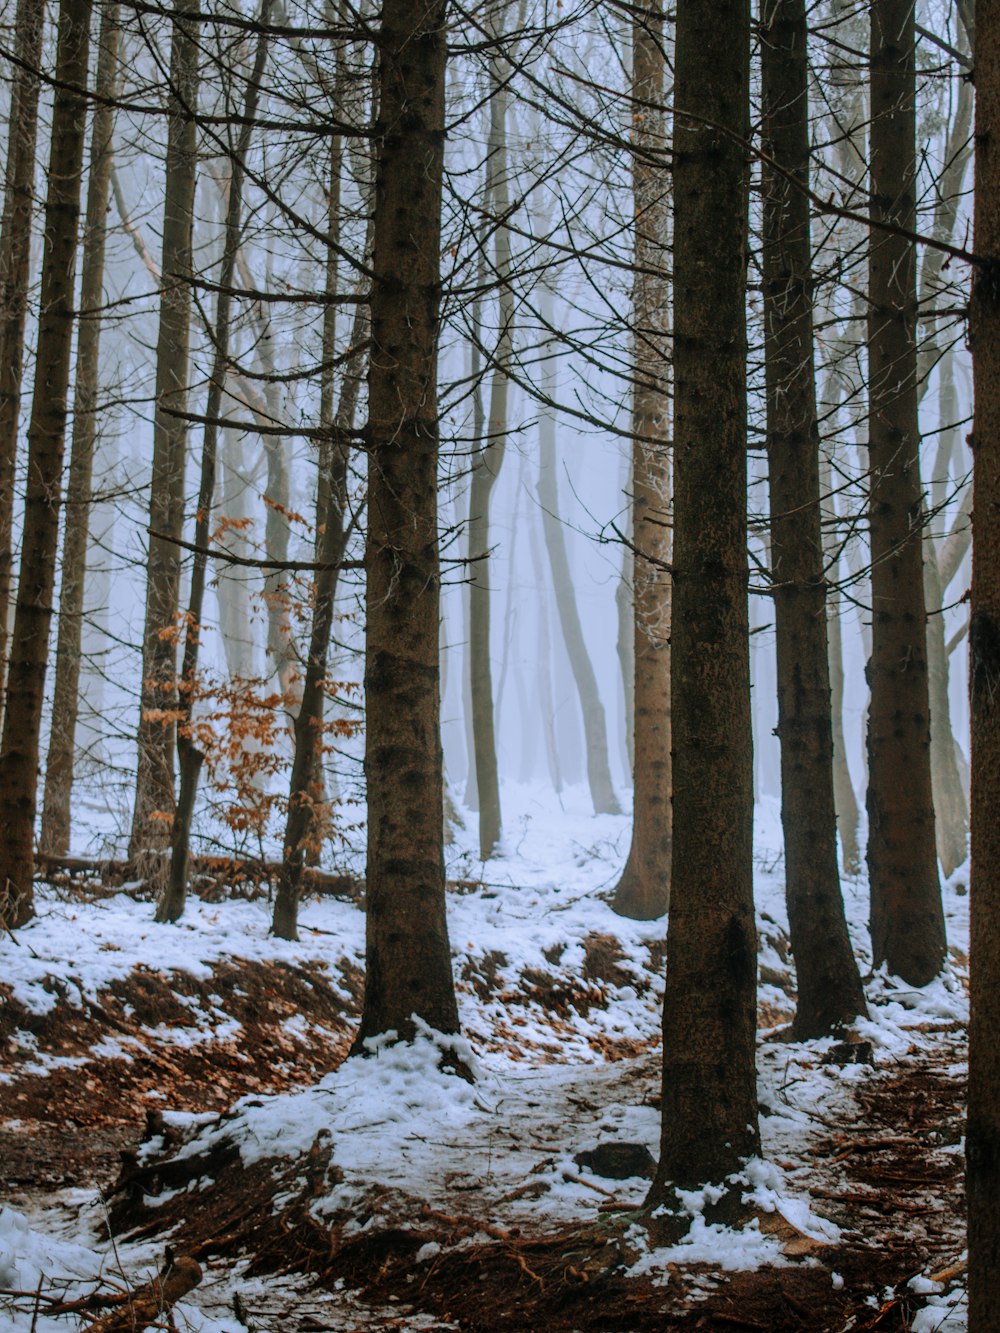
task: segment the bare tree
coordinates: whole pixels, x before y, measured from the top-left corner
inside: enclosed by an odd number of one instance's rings
[[[96,99],[92,121],[88,189],[83,242],[79,328],[77,341],[71,454],[67,486],[51,730],[46,763],[40,848],[48,854],[65,855],[69,850],[71,830],[71,799],[74,775],[76,730],[79,702],[82,638],[93,468],[97,436],[100,371],[100,351],[110,175],[113,164],[114,102],[120,82],[120,3],[106,3],[101,19],[95,89]]]
[[[828,1034],[867,1012],[858,968],[852,951],[839,883],[824,558],[821,524],[820,458],[813,337],[812,264],[808,191],[809,175],[808,27],[804,0],[774,0],[761,33],[763,174],[763,269],[771,569],[776,625],[778,717],[787,906],[798,993],[794,1031],[802,1040]]]
[[[178,619],[181,561],[178,543],[183,527],[187,389],[191,315],[192,227],[197,168],[196,106],[198,93],[199,55],[196,34],[197,0],[176,0],[173,10],[168,130],[162,241],[160,316],[157,342],[153,461],[150,495],[148,560],[136,785],[129,853],[131,860],[150,850],[163,850],[169,839],[174,806],[175,723]]]
[[[634,21],[632,87],[637,154],[633,161],[633,194],[635,206],[635,275],[633,283],[634,358],[631,493],[633,684],[633,831],[629,855],[612,902],[615,912],[637,919],[652,919],[663,914],[669,903],[671,840],[670,605],[670,481],[667,325],[669,316],[669,286],[666,274],[669,236],[667,174],[657,163],[667,149],[666,117],[663,110],[665,59],[662,9],[638,10]]]
[[[872,651],[868,672],[871,695],[868,736],[868,862],[871,892],[871,931],[874,959],[913,985],[924,985],[937,975],[945,958],[946,940],[938,876],[930,761],[929,697],[922,556],[923,514],[919,458],[916,261],[915,245],[901,230],[914,231],[916,200],[914,0],[875,0],[871,9],[871,231],[869,251],[869,516],[872,568]]]
[[[28,305],[40,76],[45,8],[38,0],[18,0],[14,39],[16,66],[13,73],[2,221],[0,225],[0,724],[3,719],[12,591],[14,491],[18,442],[25,325]]]
[[[42,711],[54,588],[71,348],[75,319],[75,283],[86,120],[91,0],[61,0],[60,6],[44,232],[39,324],[34,387],[28,434],[28,479],[16,611],[11,643],[8,688],[13,705],[5,712],[0,764],[0,922],[8,927],[21,924],[33,914],[34,839]]]

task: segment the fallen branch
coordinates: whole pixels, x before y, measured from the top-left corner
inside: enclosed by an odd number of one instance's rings
[[[176,1303],[197,1286],[202,1281],[202,1270],[196,1261],[188,1255],[174,1259],[169,1252],[164,1268],[159,1275],[130,1295],[119,1308],[89,1324],[89,1333],[134,1333],[159,1320],[161,1316],[170,1312]]]

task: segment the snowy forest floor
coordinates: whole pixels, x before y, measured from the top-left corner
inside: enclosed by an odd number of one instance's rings
[[[153,925],[151,904],[125,890],[43,891],[36,921],[0,943],[0,1328],[23,1333],[131,1329],[129,1303],[162,1264],[165,1246],[199,1260],[203,1279],[173,1307],[174,1327],[194,1333],[378,1330],[873,1330],[953,1333],[964,1328],[962,1166],[968,903],[962,871],[944,889],[952,959],[943,979],[919,993],[869,970],[864,883],[844,883],[852,929],[872,1012],[842,1043],[786,1041],[795,988],[785,929],[779,824],[771,805],[759,810],[756,850],[760,968],[758,1069],[764,1159],[747,1167],[747,1222],[737,1231],[708,1221],[692,1197],[692,1229],[682,1242],[657,1250],[629,1216],[643,1201],[648,1165],[658,1148],[659,1036],[665,923],[634,923],[614,916],[607,903],[629,844],[628,819],[590,816],[581,792],[564,812],[552,798],[517,788],[507,793],[507,854],[482,869],[463,833],[450,851],[449,920],[462,1017],[476,1084],[441,1072],[437,1034],[345,1064],[363,987],[364,919],[360,905],[324,897],[304,903],[299,944],[271,940],[266,899],[193,900],[179,927]]]

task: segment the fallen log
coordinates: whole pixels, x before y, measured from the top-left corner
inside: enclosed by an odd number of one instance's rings
[[[118,1308],[89,1324],[89,1333],[136,1333],[159,1321],[173,1309],[174,1305],[198,1285],[202,1279],[202,1271],[197,1261],[189,1256],[173,1257],[169,1252],[163,1269],[154,1279],[129,1295]]]
[[[136,861],[49,855],[39,852],[36,856],[36,874],[44,883],[65,884],[81,879],[94,880],[110,888],[128,883],[144,884],[151,876],[154,859],[148,856]],[[192,885],[195,891],[206,884],[225,885],[251,884],[258,886],[276,879],[281,870],[281,863],[220,856],[194,856],[190,860]],[[358,900],[364,896],[364,880],[354,876],[308,868],[304,872],[305,891],[323,895]]]

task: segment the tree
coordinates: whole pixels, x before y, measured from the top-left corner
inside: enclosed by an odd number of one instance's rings
[[[15,54],[18,62],[13,73],[2,222],[0,226],[0,724],[3,720],[13,564],[12,540],[25,324],[28,304],[40,75],[45,9],[37,0],[18,0],[15,22]]]
[[[16,706],[6,709],[0,758],[0,922],[9,927],[24,923],[33,913],[34,837],[42,711],[55,578],[71,345],[75,320],[75,277],[86,120],[91,0],[62,0],[59,14],[54,101],[47,180],[39,323],[34,386],[28,434],[28,476],[16,612],[11,642],[8,692]]]
[[[241,237],[245,169],[268,52],[267,29],[273,0],[262,0],[253,68],[249,74],[237,141],[233,150],[219,275],[216,317],[213,337],[214,353],[206,405],[190,593],[185,626],[182,667],[178,693],[177,746],[181,783],[171,828],[171,855],[168,881],[157,905],[156,920],[175,923],[182,915],[186,900],[191,825],[200,773],[204,758],[192,725],[198,682],[198,665],[212,512],[216,486],[218,443],[218,428],[230,358],[230,331],[233,283]]]
[[[868,672],[871,695],[868,732],[868,862],[871,893],[871,931],[874,960],[912,985],[925,985],[940,971],[947,949],[938,877],[930,760],[929,697],[922,556],[923,512],[919,462],[916,260],[914,241],[890,227],[914,231],[916,202],[914,0],[876,0],[871,9],[871,175],[868,342],[869,372],[869,518],[872,570],[872,651]]]
[[[80,312],[76,357],[71,455],[67,487],[51,731],[46,762],[40,850],[53,855],[67,855],[70,846],[71,809],[80,682],[81,652],[94,457],[97,435],[101,334],[107,228],[106,220],[113,155],[114,102],[120,82],[120,4],[106,3],[101,19],[95,89],[96,99],[92,121],[88,187],[82,253]]]
[[[824,558],[821,524],[820,464],[813,337],[812,264],[808,191],[809,175],[808,33],[805,0],[775,0],[761,34],[763,171],[763,272],[767,427],[770,501],[771,573],[776,625],[778,719],[787,907],[798,994],[794,1033],[800,1040],[826,1035],[866,1013],[862,984],[850,942],[839,881]]]
[[[512,352],[514,300],[510,285],[511,247],[505,218],[510,206],[507,145],[507,68],[502,56],[494,48],[489,63],[489,127],[483,213],[490,214],[494,232],[494,269],[499,285],[498,297],[499,327],[484,438],[472,468],[469,520],[469,666],[472,733],[481,858],[486,861],[495,851],[502,832],[502,821],[496,748],[491,657],[490,516],[490,499],[505,455],[508,427],[509,384],[507,371]],[[493,43],[500,41],[503,15],[495,12],[490,16],[489,29]]]
[[[146,597],[136,785],[129,853],[131,860],[149,850],[162,850],[168,842],[174,806],[175,711],[180,570],[180,539],[183,525],[187,387],[191,312],[192,232],[197,163],[196,111],[199,55],[195,31],[199,0],[175,0],[170,62],[170,85],[162,241],[160,314],[157,340],[153,460],[150,494]]]
[[[1000,1042],[1000,836],[1000,576],[1000,7],[995,0],[979,0],[977,7],[975,147],[975,250],[981,260],[973,272],[971,322],[975,406],[973,432],[974,539],[970,647],[971,754],[971,900],[969,1102],[966,1134],[969,1262],[969,1329],[1000,1328]]]
[[[667,324],[669,295],[667,276],[668,200],[666,172],[656,163],[667,147],[663,102],[665,58],[662,9],[638,11],[634,21],[632,85],[636,149],[632,170],[635,211],[635,274],[633,288],[635,381],[633,386],[631,491],[633,687],[633,831],[629,855],[612,902],[615,912],[637,919],[652,919],[665,913],[669,902],[671,840],[670,709],[670,533],[669,520],[670,486]]]
[[[365,677],[368,838],[365,999],[355,1052],[363,1052],[365,1039],[394,1030],[400,1039],[413,1038],[416,1018],[447,1034],[459,1030],[447,928],[443,850],[443,781],[440,730],[439,655],[440,579],[437,522],[438,455],[437,358],[441,292],[440,259],[446,63],[446,0],[385,0],[379,37],[380,60],[371,298],[371,344],[368,380],[368,525],[366,559],[367,608]]]
[[[723,0],[709,7],[697,0],[679,0],[675,43],[674,147],[674,524],[671,671],[674,823],[665,997],[661,1154],[648,1205],[670,1203],[672,1186],[690,1187],[725,1179],[759,1148],[755,1074],[756,954],[752,864],[753,777],[750,709],[747,542],[746,264],[747,260],[750,13],[746,0]]]

